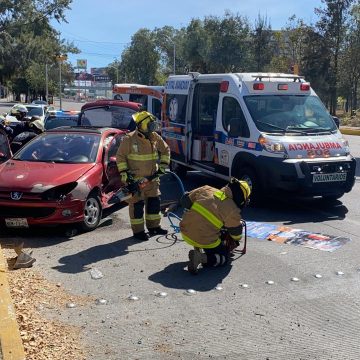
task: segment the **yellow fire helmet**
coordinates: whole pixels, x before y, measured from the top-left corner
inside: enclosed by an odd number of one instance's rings
[[[156,121],[156,117],[152,114],[149,112],[145,111],[141,111],[136,113],[132,115],[133,120],[134,120],[139,130],[140,131],[144,133],[149,133],[155,131],[157,126]]]
[[[239,180],[235,178],[231,178],[231,180],[229,184],[229,188],[230,188],[233,195],[233,199],[236,204],[239,208],[243,208],[244,207],[249,203],[250,199],[251,189],[249,185],[246,181],[242,180]]]

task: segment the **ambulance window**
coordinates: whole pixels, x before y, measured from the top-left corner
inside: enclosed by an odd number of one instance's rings
[[[129,99],[129,101],[134,102],[141,103],[146,110],[147,106],[147,95],[135,94],[130,94]]]
[[[152,101],[152,112],[159,120],[161,117],[161,103],[159,99],[153,98]]]
[[[193,132],[195,135],[208,136],[213,136],[218,105],[220,85],[218,83],[214,84],[208,83],[210,84],[197,84],[195,88],[195,92],[194,99],[196,99],[193,104],[192,121],[193,128]]]
[[[222,120],[223,126],[226,132],[228,132],[231,123],[232,128],[236,130],[236,136],[249,138],[250,132],[243,112],[238,101],[231,97],[224,97],[223,101],[222,112]]]

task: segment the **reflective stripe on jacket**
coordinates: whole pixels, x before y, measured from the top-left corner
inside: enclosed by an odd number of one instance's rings
[[[160,162],[164,165],[168,165],[170,161],[170,149],[164,140],[156,133],[152,133],[148,140],[142,133],[137,130],[126,135],[120,145],[116,155],[117,165],[119,172],[128,171],[136,178],[140,178],[153,175],[158,171],[159,153],[160,155]]]
[[[203,248],[212,248],[220,245],[220,230],[224,227],[231,230],[231,235],[237,236],[241,235],[241,219],[240,210],[232,199],[231,191],[227,186],[220,190],[206,185],[190,192],[188,196],[193,204],[189,211],[185,212],[183,218],[180,223],[180,230],[185,241],[192,246]]]

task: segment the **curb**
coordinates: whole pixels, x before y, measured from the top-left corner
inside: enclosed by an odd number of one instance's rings
[[[7,266],[0,244],[0,360],[25,360],[25,354],[23,344],[20,335],[18,324],[16,318],[15,311],[10,293],[6,272]]]
[[[342,134],[353,135],[360,135],[360,128],[352,128],[340,127],[340,131]]]

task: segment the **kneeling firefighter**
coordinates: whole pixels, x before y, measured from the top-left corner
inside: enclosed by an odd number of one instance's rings
[[[194,247],[194,250],[190,250],[189,255],[188,271],[193,274],[197,274],[200,263],[206,266],[213,267],[225,265],[228,261],[230,256],[230,251],[221,238],[222,232],[225,230],[238,245],[242,237],[241,210],[248,204],[251,190],[247,182],[232,178],[229,184],[228,184],[220,190],[206,185],[184,194],[180,201],[181,206],[185,208],[184,215],[180,223],[180,231],[185,242]]]
[[[148,177],[152,177],[156,174],[163,175],[170,162],[170,149],[164,140],[156,132],[156,117],[147,111],[142,111],[132,115],[137,127],[136,130],[126,135],[117,152],[117,166],[121,176],[121,181],[127,185],[135,181]],[[161,228],[160,223],[161,218],[160,211],[160,202],[159,177],[156,177],[150,181],[128,201],[129,207],[130,222],[134,238],[143,241],[149,239],[149,236],[167,234],[167,230]],[[145,234],[144,225],[144,205],[145,207],[145,214],[146,226],[149,232]]]

